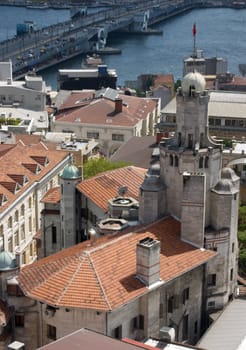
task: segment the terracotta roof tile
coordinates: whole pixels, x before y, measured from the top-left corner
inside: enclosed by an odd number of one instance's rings
[[[167,282],[206,262],[213,257],[216,253],[212,251],[198,249],[180,240],[180,224],[172,218],[165,218],[153,224],[134,232],[126,234],[119,234],[113,237],[107,236],[100,238],[92,245],[90,241],[86,241],[45,258],[23,268],[18,276],[20,286],[26,295],[30,297],[54,306],[85,308],[101,310],[112,310],[146,293],[147,289],[136,277],[136,244],[143,238],[149,237],[161,241],[160,262],[160,276],[163,281]]]
[[[5,327],[9,321],[11,317],[12,316],[14,311],[13,307],[9,306],[7,302],[0,299],[0,325],[3,327]]]
[[[32,185],[34,181],[38,181],[46,175],[63,160],[68,156],[67,152],[52,150],[50,150],[42,143],[30,145],[26,145],[21,142],[19,142],[7,150],[4,145],[0,145],[0,160],[1,164],[0,171],[0,191],[1,195],[6,197],[7,199],[0,208],[0,212],[2,212],[30,186]],[[43,166],[34,161],[34,159],[49,159],[49,163],[45,166]],[[26,176],[28,180],[23,187]],[[37,168],[40,168],[40,172],[36,172]],[[18,191],[14,191],[15,187]],[[3,147],[4,152],[1,151]]]
[[[74,110],[59,113],[55,116],[56,118],[56,122],[64,122],[80,124],[87,124],[106,125],[131,127],[137,124],[139,120],[146,119],[148,114],[154,110],[157,105],[157,101],[153,99],[149,98],[141,98],[125,95],[121,96],[123,103],[122,112],[114,113],[115,109],[115,102],[105,98],[96,99],[90,104]]]
[[[43,197],[41,200],[42,203],[59,203],[60,201],[60,187],[54,187],[47,191],[47,192]]]
[[[64,102],[59,108],[59,110],[63,110],[67,109],[76,108],[87,105],[92,101],[94,96],[95,92],[94,90],[84,90],[81,92],[72,92],[70,96]]]
[[[127,196],[138,199],[139,192],[139,188],[143,181],[146,173],[147,169],[140,168],[132,166],[121,168],[106,172],[100,174],[90,179],[82,181],[81,183],[77,185],[77,189],[81,192],[103,210],[107,212],[108,206],[108,200],[117,196],[118,194],[118,189],[122,186],[127,186],[128,190]]]

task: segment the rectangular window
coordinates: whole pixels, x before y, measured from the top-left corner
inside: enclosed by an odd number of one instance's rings
[[[133,317],[135,318],[132,318],[131,322],[131,326],[132,330],[134,330],[138,328],[138,317]]]
[[[56,226],[52,226],[52,244],[58,243],[57,242],[57,233]]]
[[[117,339],[121,339],[122,337],[122,325],[118,326],[118,327],[114,329],[114,337]]]
[[[124,139],[124,135],[122,134],[112,134],[112,140],[115,141],[122,141],[123,143]]]
[[[10,296],[22,296],[24,295],[18,284],[7,284],[7,294]]]
[[[143,315],[139,315],[139,329],[144,330],[144,316]]]
[[[24,327],[24,315],[22,314],[16,314],[15,317],[15,326],[18,327]]]
[[[185,303],[189,298],[189,288],[185,288],[183,291],[182,295],[183,303],[184,305]]]
[[[47,325],[47,336],[49,339],[56,340],[56,327],[55,327],[51,325]]]
[[[164,307],[162,303],[159,305],[159,317],[161,320],[164,316]]]
[[[230,272],[230,281],[234,280],[233,279],[233,269],[231,269]]]
[[[235,243],[232,243],[232,253],[234,253],[235,247]]]
[[[194,334],[197,334],[198,332],[198,321],[195,321],[194,326]]]
[[[87,138],[92,139],[99,139],[99,132],[87,132]]]
[[[190,316],[186,315],[185,315],[183,319],[183,323],[182,334],[182,339],[184,340],[188,339],[188,323],[189,319],[188,317]]]
[[[168,313],[172,313],[174,308],[174,297],[170,297],[168,300]]]
[[[215,125],[217,126],[221,126],[221,119],[215,119]]]
[[[208,277],[208,286],[216,286],[216,274],[209,274]]]

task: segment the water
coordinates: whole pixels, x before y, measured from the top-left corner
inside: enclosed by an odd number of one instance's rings
[[[116,38],[108,40],[108,45],[122,50],[122,54],[118,55],[111,55],[103,56],[104,63],[110,68],[115,68],[118,76],[118,85],[124,85],[125,80],[135,80],[138,75],[146,73],[157,73],[173,74],[175,79],[182,79],[182,63],[183,59],[191,54],[193,49],[192,25],[196,21],[197,31],[196,41],[198,48],[203,49],[205,56],[209,57],[213,56],[222,57],[228,60],[228,68],[231,73],[239,74],[238,67],[238,63],[246,63],[246,39],[246,9],[231,9],[216,8],[212,9],[199,9],[191,11],[162,23],[154,27],[163,31],[163,35],[126,35]],[[0,39],[6,39],[6,35],[10,36],[15,34],[16,23],[20,23],[26,20],[32,20],[40,27],[44,25],[48,25],[69,19],[69,10],[38,10],[21,8],[3,7],[0,7]],[[81,62],[84,56],[80,56],[57,65],[39,73],[45,79],[46,83],[56,90],[57,84],[57,71],[61,68],[80,68]]]

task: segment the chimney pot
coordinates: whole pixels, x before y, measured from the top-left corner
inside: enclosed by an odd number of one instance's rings
[[[137,245],[136,257],[137,261],[136,262],[137,276],[145,285],[149,286],[159,281],[160,279],[160,241],[154,239],[150,237],[146,237],[138,242]]]
[[[115,101],[115,111],[116,113],[120,113],[122,112],[123,102],[121,98],[116,98]]]

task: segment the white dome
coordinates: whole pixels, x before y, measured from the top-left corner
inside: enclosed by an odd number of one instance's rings
[[[190,90],[194,88],[196,92],[200,92],[204,91],[206,87],[206,83],[205,79],[202,74],[201,74],[197,72],[189,72],[184,78],[182,82],[182,92],[185,93],[190,94]]]

